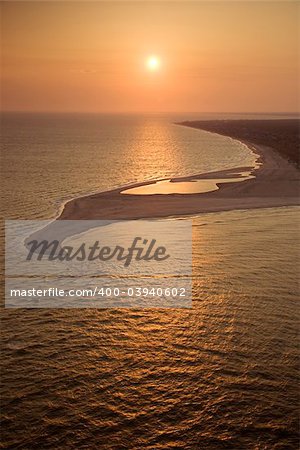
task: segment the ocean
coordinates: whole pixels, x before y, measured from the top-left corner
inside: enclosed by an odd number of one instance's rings
[[[299,240],[299,207],[283,207],[204,214],[193,217],[193,308],[186,310],[149,310],[127,309],[46,310],[30,309],[2,310],[2,431],[4,448],[51,449],[249,449],[298,449],[298,346]],[[54,219],[66,201],[72,198],[142,181],[254,165],[256,157],[243,143],[222,136],[174,124],[180,120],[207,118],[203,115],[162,115],[32,114],[11,113],[3,115],[1,127],[3,147],[2,174],[6,189],[1,199],[5,219]]]

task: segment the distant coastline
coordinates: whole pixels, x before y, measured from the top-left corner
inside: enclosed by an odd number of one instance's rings
[[[230,137],[235,138],[246,144],[251,150],[259,156],[256,167],[243,167],[220,171],[173,178],[172,182],[188,181],[217,178],[229,178],[238,172],[249,171],[256,177],[237,183],[219,183],[217,191],[202,193],[180,194],[124,195],[122,191],[127,190],[128,186],[74,199],[66,203],[58,219],[63,220],[99,219],[118,220],[127,220],[147,218],[156,218],[224,211],[287,206],[295,206],[300,204],[300,171],[284,157],[293,155],[295,146],[294,137],[296,121],[288,119],[284,122],[292,132],[286,132],[286,145],[282,148],[279,144],[276,151],[269,146],[252,142],[263,138],[270,143],[282,141],[277,136],[281,135],[283,121],[276,119],[271,121],[255,120],[255,131],[251,131],[251,127],[238,131],[238,124],[242,122],[244,127],[249,120],[181,122],[179,125],[201,128],[204,123],[205,130],[229,136],[230,130],[235,130]],[[266,125],[271,129],[276,131],[272,134],[264,131],[259,134],[257,130],[263,130]],[[150,182],[137,183],[129,187],[137,187],[153,183],[158,179]],[[244,139],[246,134],[248,139]]]
[[[270,147],[276,151],[282,156],[300,168],[300,119],[241,119],[227,120],[224,119],[220,120],[210,120],[188,121],[180,122],[177,124],[207,131],[234,138],[243,141],[249,141],[253,144],[261,145]]]

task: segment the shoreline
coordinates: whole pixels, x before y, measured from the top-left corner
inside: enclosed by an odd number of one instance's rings
[[[211,132],[237,140],[241,142],[250,142],[254,145],[260,145],[269,147],[278,153],[284,158],[300,169],[300,118],[284,119],[228,119],[196,120],[177,122],[176,124],[190,128],[197,129],[204,131]]]
[[[223,183],[218,183],[218,190],[205,193],[173,194],[152,194],[148,195],[122,194],[121,192],[127,189],[148,185],[165,179],[146,181],[116,188],[111,190],[76,198],[66,202],[57,220],[129,220],[172,217],[225,211],[290,206],[296,206],[300,204],[299,197],[299,172],[296,167],[282,157],[272,148],[257,144],[241,139],[236,139],[247,146],[250,150],[258,156],[255,167],[242,167],[181,177],[171,178],[172,182],[197,180],[215,178],[230,178],[234,174],[244,171],[250,171],[256,177],[237,183],[233,182]]]
[[[125,190],[150,184],[168,180],[179,181],[184,181],[194,177],[198,179],[213,178],[213,174],[218,175],[223,173],[228,170],[233,171],[237,171],[240,169],[244,169],[252,171],[258,169],[261,164],[262,155],[258,152],[252,143],[246,143],[239,139],[228,136],[224,136],[234,140],[235,140],[246,146],[256,157],[256,160],[254,165],[250,167],[247,166],[239,168],[231,169],[225,169],[221,171],[205,172],[198,174],[194,174],[180,177],[166,178],[160,178],[152,180],[137,182],[131,182],[127,184],[121,186],[117,186],[112,188],[107,191],[87,192],[77,196],[72,196],[57,202],[58,206],[51,220],[59,220],[67,204],[71,202],[95,195],[99,195],[107,192],[111,192],[115,191],[120,190],[120,192]],[[174,125],[185,126],[189,128],[195,128],[190,126],[179,123],[174,123]],[[205,130],[201,130],[211,133],[216,134],[220,133],[214,132],[216,133]]]

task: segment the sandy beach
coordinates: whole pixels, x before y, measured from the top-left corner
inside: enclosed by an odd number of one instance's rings
[[[256,168],[250,167],[242,167],[229,170],[192,175],[188,177],[177,178],[170,180],[174,182],[208,179],[237,177],[237,173],[248,171],[256,177],[237,183],[219,183],[216,191],[204,193],[182,194],[125,195],[121,193],[129,186],[123,187],[112,190],[71,200],[67,203],[58,219],[63,220],[74,220],[87,219],[91,220],[104,219],[116,220],[121,219],[127,219],[158,218],[223,211],[274,207],[291,206],[299,205],[300,181],[299,172],[296,167],[271,148],[242,140],[258,156]],[[130,188],[152,184],[152,181],[131,185]]]
[[[280,118],[275,119],[238,119],[196,120],[180,122],[176,124],[192,128],[199,129],[215,133],[242,141],[250,142],[255,145],[259,145],[270,147],[282,156],[300,168],[300,149],[299,145],[300,141],[300,122],[299,118]]]

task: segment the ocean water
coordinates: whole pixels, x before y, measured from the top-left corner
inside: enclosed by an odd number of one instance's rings
[[[297,377],[299,364],[297,340],[299,283],[299,208],[289,207],[206,214],[193,218],[193,308],[189,310],[2,310],[2,431],[4,448],[42,449],[225,449],[298,449],[298,390]],[[8,114],[2,120],[3,151],[2,166],[6,189],[1,198],[6,219],[45,219],[55,217],[64,202],[70,198],[140,181],[253,165],[256,157],[244,145],[232,139],[172,124],[190,117],[166,116],[32,115]]]
[[[5,173],[6,193],[3,201],[5,218],[47,218],[55,216],[62,202],[73,197],[100,191],[140,181],[183,175],[254,164],[255,158],[245,145],[231,139],[173,124],[181,117],[145,116],[106,116],[69,114],[71,115],[42,115],[6,114],[2,121],[2,138],[4,147],[2,168]],[[31,198],[38,195],[40,201],[35,203]]]

